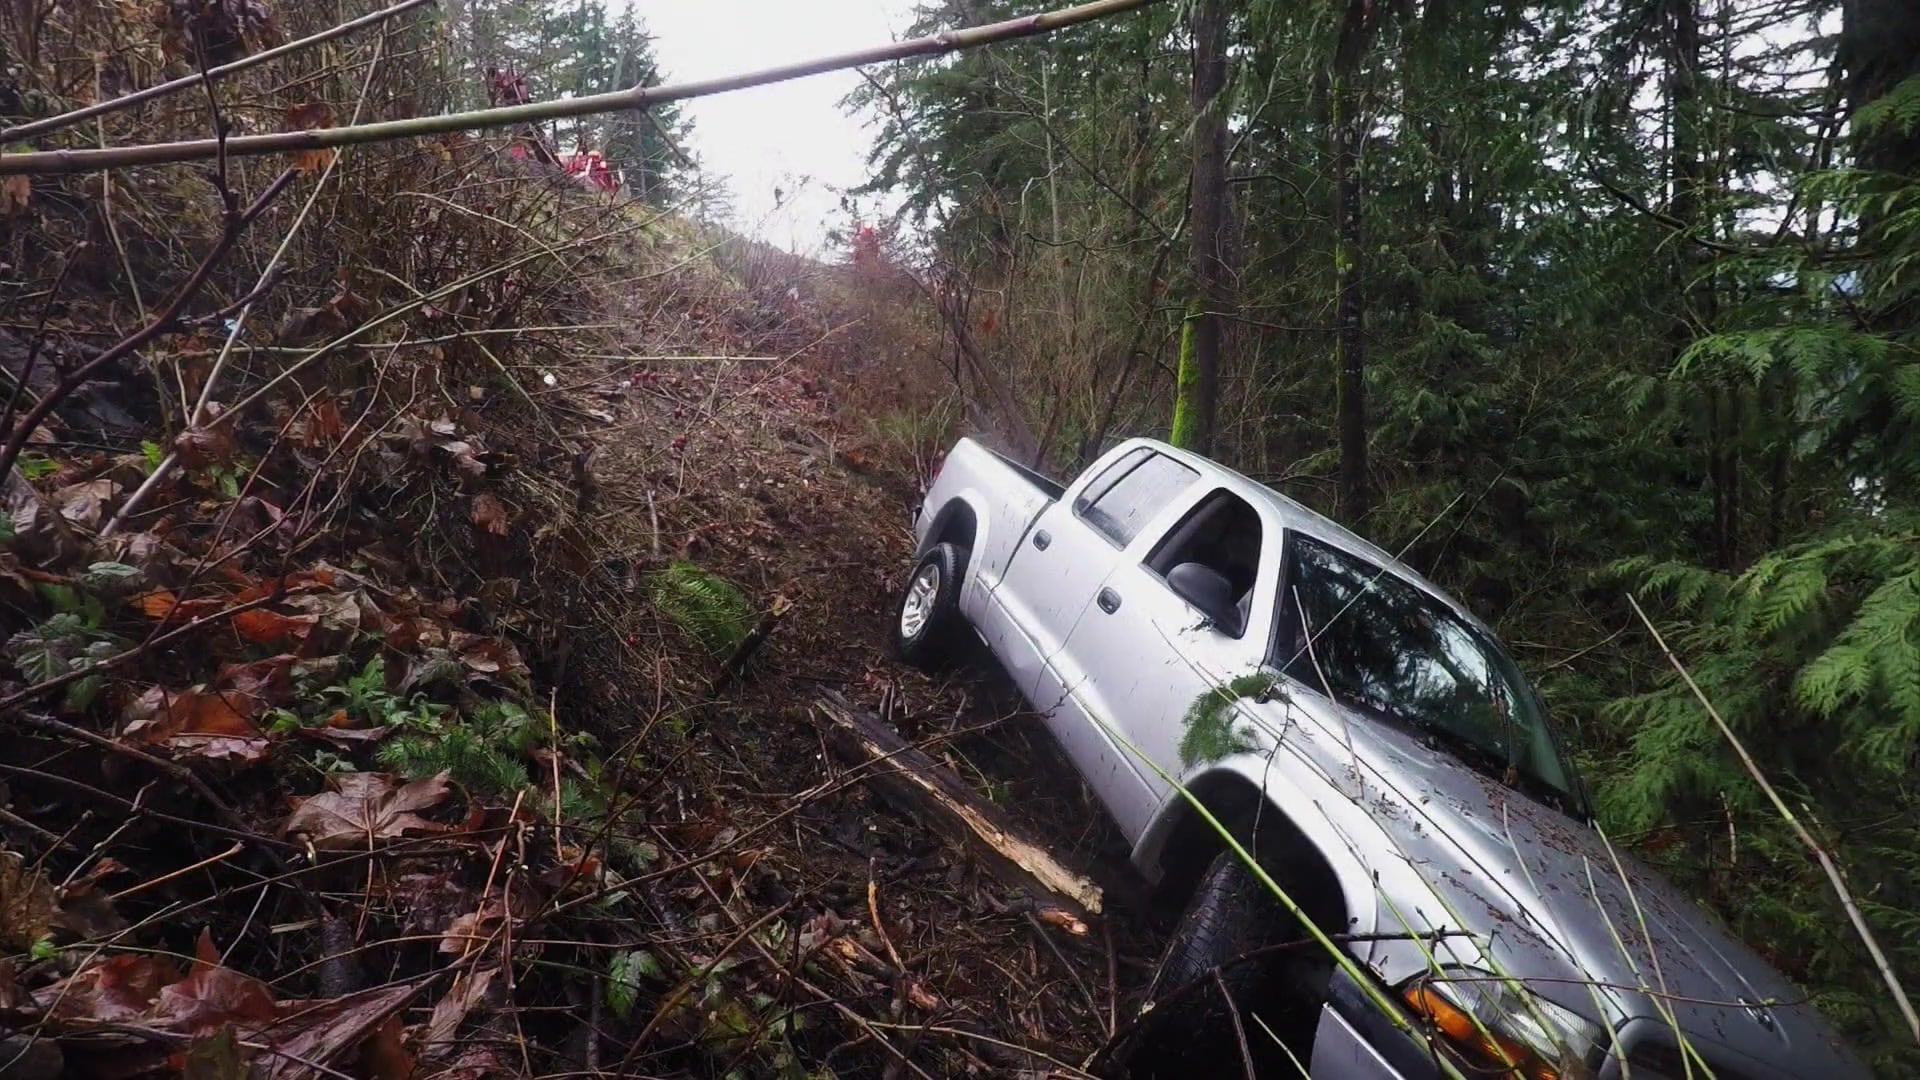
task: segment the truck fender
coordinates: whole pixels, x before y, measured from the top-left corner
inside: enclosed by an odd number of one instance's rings
[[[1290,813],[1281,806],[1271,779],[1264,793],[1261,784],[1268,771],[1266,754],[1237,754],[1197,768],[1182,780],[1187,790],[1245,846],[1287,869],[1274,880],[1329,933],[1371,934],[1377,920],[1376,888],[1371,874],[1324,815]],[[1132,850],[1132,863],[1170,899],[1182,903],[1222,844],[1212,825],[1177,790],[1162,802]]]

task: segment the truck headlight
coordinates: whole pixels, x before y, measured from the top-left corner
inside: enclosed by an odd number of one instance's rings
[[[1588,1051],[1606,1040],[1601,1026],[1561,1006],[1520,988],[1513,980],[1470,968],[1450,968],[1416,977],[1401,988],[1401,997],[1410,1009],[1470,1060],[1527,1080],[1574,1080],[1591,1076],[1585,1062]]]

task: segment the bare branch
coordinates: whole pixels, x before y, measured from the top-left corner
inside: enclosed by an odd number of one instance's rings
[[[1094,0],[1080,5],[966,29],[916,38],[729,76],[504,107],[328,129],[245,136],[224,140],[224,153],[234,157],[331,148],[646,108],[653,105],[771,84],[873,63],[935,55],[1033,36],[1133,11],[1161,0]],[[213,159],[223,151],[221,139],[203,139],[98,150],[62,150],[0,155],[0,175],[91,172],[111,168]]]
[[[0,131],[0,142],[12,142],[62,129],[91,118],[119,111],[213,80],[226,76],[385,21],[404,12],[435,2],[435,0],[402,0],[394,5],[298,40],[241,58],[230,63],[185,76],[116,98]]]

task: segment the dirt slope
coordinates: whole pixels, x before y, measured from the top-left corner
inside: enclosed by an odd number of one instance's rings
[[[919,494],[926,450],[887,433],[913,427],[874,416],[873,386],[899,377],[874,355],[902,345],[842,332],[871,320],[874,312],[836,304],[835,298],[859,294],[860,280],[840,271],[815,271],[813,294],[760,337],[817,342],[771,358],[691,364],[612,387],[619,420],[607,425],[593,470],[607,514],[623,521],[628,559],[640,566],[683,557],[738,581],[760,606],[782,597],[793,605],[744,680],[709,703],[676,713],[674,701],[700,700],[706,669],[686,662],[673,628],[659,624],[636,586],[629,664],[653,656],[624,687],[599,663],[585,696],[611,706],[637,707],[656,740],[676,748],[657,795],[669,841],[694,852],[730,831],[740,838],[731,924],[773,915],[798,927],[832,927],[850,933],[861,954],[840,972],[841,1003],[873,1025],[839,1017],[845,1037],[861,1043],[887,1037],[915,1066],[869,1046],[834,1046],[812,1065],[863,1072],[858,1062],[942,1074],[1075,1065],[1099,1047],[1139,986],[1150,946],[1127,903],[1123,847],[1039,726],[984,664],[935,682],[888,658],[884,635],[911,552],[910,514]],[[876,711],[1026,822],[1069,863],[1116,887],[1114,911],[1083,940],[1042,926],[924,826],[877,801],[826,752],[807,714],[826,686]],[[1052,1062],[1019,1054],[1010,1045],[1040,1049]]]

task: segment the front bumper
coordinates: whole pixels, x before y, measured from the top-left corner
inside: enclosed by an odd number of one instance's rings
[[[1435,1055],[1441,1051],[1426,1040],[1399,1027],[1383,1014],[1344,971],[1336,969],[1317,1025],[1309,1073],[1315,1080],[1341,1078],[1360,1080],[1433,1080],[1443,1075]]]

